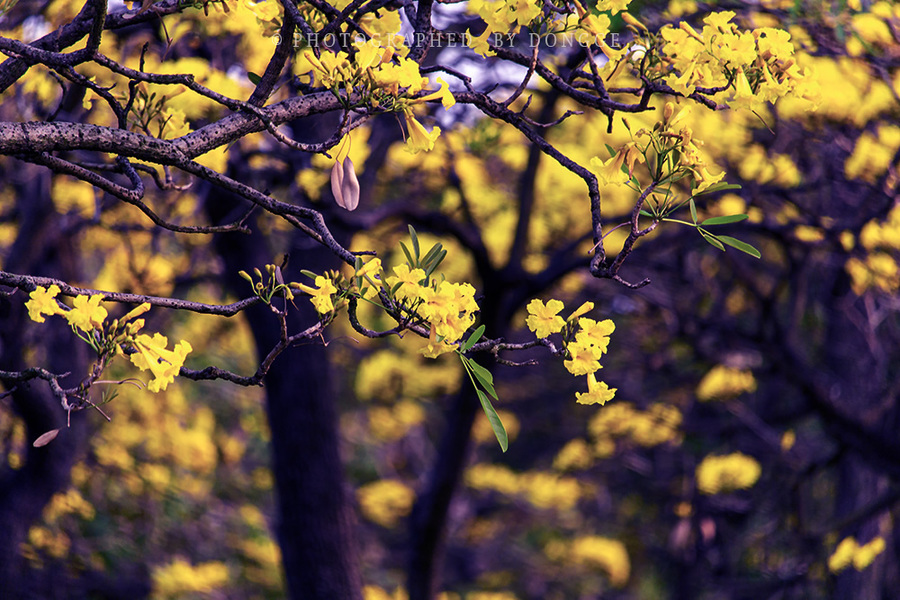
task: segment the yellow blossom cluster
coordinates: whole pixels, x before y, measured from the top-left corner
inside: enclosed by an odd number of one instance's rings
[[[874,132],[866,131],[860,135],[851,154],[845,162],[845,174],[850,179],[861,179],[868,182],[873,183],[892,167],[900,167],[900,162],[894,163],[894,158],[900,148],[900,127],[892,124],[880,123]]]
[[[430,329],[429,345],[422,351],[425,356],[431,358],[456,350],[456,344],[474,323],[478,305],[474,299],[475,289],[470,283],[453,283],[446,280],[428,276],[423,268],[412,268],[406,263],[394,266],[392,275],[385,275],[380,258],[374,258],[358,267],[349,283],[322,276],[315,276],[315,288],[294,282],[289,286],[307,293],[318,312],[324,315],[335,311],[334,296],[354,295],[360,298],[372,300],[381,292],[397,300],[408,314],[426,324]]]
[[[582,45],[597,44],[607,56],[616,56],[620,53],[609,47],[605,40],[610,31],[611,20],[609,16],[625,11],[631,0],[600,0],[589,4],[574,0],[575,12],[567,14],[548,9],[546,4],[536,0],[470,0],[467,5],[468,12],[478,16],[484,21],[485,27],[481,34],[475,37],[469,29],[467,33],[469,46],[476,52],[486,57],[493,54],[489,44],[500,45],[508,41],[525,27],[529,27],[531,36],[559,35],[572,36]]]
[[[419,403],[409,400],[402,400],[391,407],[376,406],[367,411],[369,427],[374,437],[384,441],[395,441],[404,437],[411,428],[425,421],[425,411]]]
[[[470,0],[467,4],[467,11],[471,14],[477,15],[487,24],[481,35],[475,37],[469,29],[468,38],[470,47],[480,54],[487,57],[490,53],[489,43],[500,37],[504,37],[509,34],[518,34],[522,26],[528,26],[543,13],[543,3],[538,0]]]
[[[380,480],[361,486],[356,492],[362,514],[368,519],[384,527],[389,528],[396,526],[400,518],[404,517],[410,513],[415,496],[415,491],[401,482],[394,480]]]
[[[877,251],[868,254],[861,258],[854,256],[847,260],[845,268],[851,279],[851,287],[856,295],[862,295],[868,290],[873,289],[889,294],[895,294],[900,287],[900,266],[895,258],[889,253],[882,251]]]
[[[659,63],[655,67],[662,78],[676,92],[686,96],[692,94],[699,86],[706,89],[728,86],[733,92],[730,104],[734,106],[759,107],[765,102],[773,102],[787,95],[814,97],[815,90],[811,88],[794,56],[794,48],[788,32],[770,27],[763,27],[748,31],[739,30],[736,24],[731,22],[735,15],[731,10],[709,14],[704,20],[704,27],[698,32],[686,22],[681,22],[677,27],[669,25],[662,28],[660,35],[663,41]]]
[[[459,387],[459,369],[453,362],[427,361],[417,352],[405,352],[401,354],[393,350],[384,349],[375,352],[363,359],[357,371],[355,387],[356,397],[360,400],[381,400],[387,402],[396,401],[397,398],[427,398],[455,392]]]
[[[45,322],[45,315],[58,315],[64,317],[77,335],[92,346],[100,357],[102,362],[116,356],[128,355],[129,361],[142,370],[149,370],[153,376],[147,387],[151,391],[158,392],[164,390],[179,372],[192,348],[187,341],[179,341],[172,350],[167,349],[168,339],[158,333],[151,335],[137,333],[143,328],[145,320],[136,318],[151,309],[149,303],[142,304],[121,318],[106,324],[108,311],[100,305],[103,295],[75,296],[72,309],[63,309],[56,298],[61,289],[55,284],[47,288],[39,287],[32,291],[26,304],[31,319],[39,323]]]
[[[614,323],[608,319],[599,322],[582,316],[594,308],[594,304],[590,302],[584,303],[565,320],[557,314],[565,307],[561,300],[552,299],[545,303],[538,299],[532,299],[527,306],[526,326],[539,338],[546,338],[555,333],[562,332],[567,358],[563,364],[569,372],[576,376],[587,375],[588,393],[576,393],[576,401],[581,404],[604,404],[614,397],[616,389],[610,387],[604,382],[597,382],[595,372],[601,368],[599,361],[608,348],[609,337],[615,329]]]
[[[76,488],[71,488],[65,492],[61,492],[54,495],[50,502],[44,509],[43,518],[46,523],[54,523],[59,520],[62,516],[69,514],[76,514],[81,518],[88,521],[93,520],[96,514],[94,506],[84,499],[80,492]]]
[[[851,16],[850,27],[856,35],[846,36],[846,45],[847,53],[851,56],[859,56],[867,52],[881,52],[895,45],[896,39],[892,29],[892,24],[900,20],[900,7],[895,3],[882,0],[871,4],[868,8],[868,12],[861,12]]]
[[[828,560],[828,567],[831,572],[838,573],[852,565],[857,571],[861,571],[870,565],[886,548],[885,540],[879,536],[874,538],[866,544],[860,546],[855,538],[851,536],[843,539]]]
[[[667,403],[654,403],[644,411],[636,408],[630,403],[625,402],[615,404],[595,415],[589,423],[588,429],[595,441],[595,454],[600,457],[608,457],[614,452],[616,439],[630,440],[643,447],[652,447],[679,439],[679,431],[683,418],[678,408]]]
[[[731,492],[736,490],[747,489],[755,485],[761,474],[761,466],[753,457],[738,452],[721,456],[706,456],[696,468],[696,480],[699,491],[704,494],[711,495]]]
[[[28,534],[27,543],[23,545],[22,552],[24,557],[35,563],[39,564],[40,560],[37,552],[42,552],[54,558],[62,558],[68,553],[71,546],[71,539],[65,532],[47,527],[42,525],[34,525],[29,529]]]
[[[606,572],[612,584],[617,587],[622,587],[626,585],[630,576],[630,560],[627,550],[621,541],[611,538],[594,535],[577,536],[574,540],[565,540],[555,539],[547,543],[544,547],[544,554],[551,560],[558,563],[566,563],[593,570],[599,569]]]
[[[896,204],[890,211],[887,218],[882,221],[875,220],[867,222],[860,231],[859,240],[860,244],[867,250],[871,251],[876,249],[893,250],[900,250],[900,204]]]
[[[724,171],[714,174],[709,171],[709,165],[701,150],[703,142],[695,138],[690,119],[691,107],[687,106],[676,112],[675,103],[667,102],[663,110],[662,117],[651,129],[641,128],[632,135],[632,141],[621,146],[612,156],[604,160],[598,157],[591,159],[590,164],[602,185],[623,185],[632,181],[636,163],[643,163],[649,172],[650,179],[658,185],[664,185],[690,174],[696,185],[696,192],[701,192],[720,181],[724,176]]]
[[[574,539],[570,553],[570,558],[576,564],[593,567],[598,567],[606,571],[612,584],[617,587],[623,587],[627,582],[630,575],[630,562],[628,553],[623,543],[619,540],[598,536],[584,536]]]
[[[734,398],[744,393],[753,393],[758,385],[751,371],[732,368],[724,365],[717,365],[702,378],[696,390],[697,398],[703,402],[717,399],[721,400]]]
[[[404,114],[408,134],[407,149],[412,152],[432,149],[441,129],[435,126],[430,133],[415,118],[412,106],[433,100],[440,100],[445,109],[451,108],[456,102],[446,82],[438,77],[439,90],[419,97],[429,84],[429,80],[421,75],[418,64],[406,56],[408,49],[400,42],[392,40],[386,45],[382,45],[375,39],[354,42],[352,55],[344,51],[332,52],[328,50],[315,51],[310,47],[298,54],[296,70],[297,74],[309,76],[313,84],[335,91],[343,89],[349,97],[356,91],[364,103],[376,107],[384,107]]]
[[[210,562],[194,565],[182,558],[178,558],[166,565],[154,567],[151,574],[153,589],[153,597],[158,598],[180,598],[187,594],[210,594],[225,587],[228,583],[230,578],[228,567],[222,562]]]
[[[553,468],[558,471],[579,470],[583,470],[589,468],[593,463],[593,454],[589,445],[585,440],[578,438],[569,441],[557,454],[553,462]]]
[[[522,498],[537,509],[544,510],[554,509],[567,510],[574,507],[583,494],[581,486],[575,478],[539,471],[517,473],[502,465],[479,463],[466,470],[465,481],[468,486],[476,490],[495,491],[506,496]]]
[[[454,283],[427,277],[425,271],[419,267],[411,269],[407,263],[393,267],[393,275],[384,277],[386,288],[408,307],[409,312],[419,316],[429,324],[431,333],[428,346],[422,352],[427,357],[433,358],[456,349],[453,344],[459,341],[469,328],[473,325],[478,306],[474,298],[475,289],[470,283]]]

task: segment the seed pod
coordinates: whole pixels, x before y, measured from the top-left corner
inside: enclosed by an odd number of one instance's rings
[[[342,186],[344,175],[344,171],[342,163],[340,161],[336,161],[331,172],[331,187],[336,203],[343,208],[346,208],[342,194]]]
[[[343,162],[343,180],[341,184],[341,191],[344,204],[343,207],[349,211],[355,210],[359,204],[360,194],[360,187],[352,160],[347,156]]]

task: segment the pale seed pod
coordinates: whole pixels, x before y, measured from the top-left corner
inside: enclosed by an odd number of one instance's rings
[[[358,206],[360,197],[360,187],[352,160],[347,156],[343,162],[343,180],[341,184],[341,191],[344,204],[342,205],[346,210],[351,211],[355,210]]]
[[[344,175],[344,171],[342,163],[340,161],[336,161],[331,172],[331,187],[336,203],[343,208],[346,208],[342,194],[342,186]]]

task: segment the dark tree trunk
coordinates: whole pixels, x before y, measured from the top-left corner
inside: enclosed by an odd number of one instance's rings
[[[346,490],[339,450],[338,418],[330,381],[326,350],[319,342],[309,340],[284,352],[275,362],[265,380],[267,411],[272,443],[272,464],[277,493],[278,509],[277,536],[282,552],[287,587],[291,598],[317,600],[362,600],[361,583],[353,527],[353,514]],[[259,234],[247,236],[237,234],[217,237],[217,249],[224,262],[224,282],[234,294],[243,297],[251,291],[248,283],[236,275],[239,270],[251,271],[275,260],[275,251],[267,247],[267,240]],[[279,323],[268,307],[258,305],[246,313],[261,358],[279,341]],[[294,250],[292,264],[285,274],[286,280],[299,280],[298,268],[322,271],[330,255],[325,249],[307,247]],[[294,302],[300,310],[291,310],[288,329],[292,333],[309,326],[318,318],[306,298],[298,297]],[[222,207],[221,198],[214,202]]]
[[[27,574],[20,550],[31,526],[40,518],[44,508],[53,495],[69,486],[71,466],[84,454],[87,426],[87,414],[73,413],[70,428],[66,427],[66,414],[44,380],[33,380],[26,383],[3,382],[4,388],[11,391],[11,410],[26,426],[26,443],[22,466],[15,470],[7,463],[5,451],[0,462],[0,598],[27,597]],[[18,236],[3,264],[8,271],[59,277],[70,280],[79,278],[79,265],[72,260],[77,255],[69,246],[70,241],[62,231],[63,225],[54,213],[49,192],[49,174],[26,167],[16,177]],[[87,348],[60,319],[50,319],[39,325],[30,320],[24,306],[27,296],[19,292],[10,296],[0,295],[0,370],[17,371],[33,366],[41,366],[54,373],[73,373],[59,382],[64,387],[72,387],[86,374],[89,362]],[[59,436],[47,446],[35,449],[31,444],[40,435],[53,429],[61,429]],[[36,364],[26,364],[23,355],[28,348],[36,357]]]

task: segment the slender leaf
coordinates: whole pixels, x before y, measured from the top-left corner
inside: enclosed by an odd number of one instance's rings
[[[248,72],[247,75],[249,80],[255,85],[259,85],[261,81],[261,77],[257,74],[252,72]]]
[[[485,325],[482,324],[472,333],[463,345],[462,352],[466,352],[471,349],[474,345],[482,336],[485,330]]]
[[[476,390],[480,401],[502,450],[505,454],[508,448],[508,436],[500,418],[496,411],[493,407],[488,397],[480,390]]]
[[[610,153],[610,157],[614,156],[616,153],[616,152],[609,144],[605,144],[605,146],[609,152]]]
[[[723,182],[720,182],[709,187],[701,191],[696,192],[692,195],[696,196],[727,190],[737,189],[741,189],[741,186],[737,184],[731,184]]]
[[[431,276],[431,275],[436,269],[447,255],[447,250],[441,250],[441,252],[438,256],[434,263],[426,269],[426,278]]]
[[[354,268],[357,272],[358,271],[362,268],[363,264],[363,262],[360,256],[355,256]]]
[[[415,230],[412,225],[408,225],[409,230],[415,256],[417,260],[420,258],[420,246],[416,231]]]
[[[406,257],[411,269],[416,268],[417,266],[417,262],[413,260],[412,256],[405,244],[401,240],[400,245]]]
[[[654,215],[647,211],[648,210],[641,209],[640,212],[641,215],[650,218],[655,218]]]
[[[301,269],[300,273],[314,280],[317,276],[317,274],[310,271],[309,270]]]
[[[739,250],[757,258],[761,258],[761,254],[759,250],[753,246],[747,243],[732,237],[723,235],[717,237],[722,242]]]
[[[706,241],[710,244],[724,252],[725,248],[721,241],[715,236],[701,229],[698,229]]]
[[[428,268],[431,263],[441,251],[442,247],[441,243],[436,243],[425,255],[421,260],[421,264],[423,268]]]
[[[710,225],[719,225],[739,222],[748,219],[748,214],[736,214],[734,215],[720,216],[707,219],[700,223],[705,226]]]
[[[473,374],[478,381],[494,399],[498,398],[493,385],[493,376],[488,370],[472,360],[468,360],[468,364],[471,369]]]
[[[697,222],[697,212],[695,203],[693,197],[689,198],[689,203],[692,220],[696,225]]]

